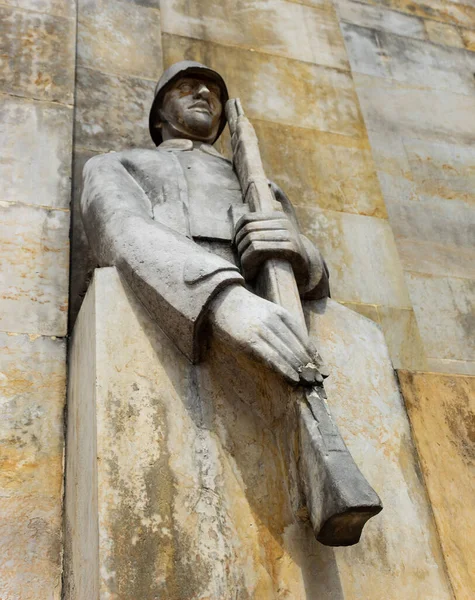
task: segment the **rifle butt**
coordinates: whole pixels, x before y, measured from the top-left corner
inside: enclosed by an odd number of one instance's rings
[[[299,401],[298,412],[300,446],[299,469],[310,519],[317,540],[327,546],[347,546],[355,544],[359,541],[363,528],[367,521],[382,510],[382,504],[379,497],[367,481],[355,463],[329,413],[324,400],[313,390],[307,394],[307,399]]]

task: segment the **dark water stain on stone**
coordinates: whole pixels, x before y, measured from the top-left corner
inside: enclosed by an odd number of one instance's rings
[[[460,392],[457,396],[457,403],[452,401],[450,404],[444,402],[444,415],[445,421],[451,433],[450,441],[460,456],[469,464],[475,463],[475,414],[470,405],[470,399],[460,388]]]

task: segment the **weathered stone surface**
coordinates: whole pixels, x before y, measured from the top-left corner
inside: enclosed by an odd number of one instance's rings
[[[387,8],[426,18],[468,27],[472,27],[475,20],[475,8],[467,2],[463,2],[442,0],[384,0],[384,3]],[[361,0],[370,4],[379,4],[381,0]]]
[[[428,366],[427,371],[437,373],[457,374],[466,375],[475,375],[475,361],[468,361],[432,358],[428,358],[427,361]]]
[[[297,207],[297,212],[303,233],[309,237],[321,251],[329,266],[332,297],[338,300],[368,304],[378,304],[410,309],[411,305],[406,289],[402,270],[391,230],[386,220],[357,215],[327,211],[304,207]]]
[[[473,145],[452,144],[444,143],[432,143],[424,140],[412,139],[403,139],[404,150],[414,179],[417,185],[419,193],[428,196],[435,196],[451,200],[459,200],[475,206],[475,150]],[[454,212],[461,209],[453,207]]]
[[[407,38],[346,23],[341,24],[348,50],[352,71],[370,76],[383,77],[415,86],[419,89],[427,88],[436,90],[455,91],[459,94],[473,95],[475,91],[475,82],[470,63],[465,52],[461,52],[456,49],[436,45],[419,40]]]
[[[464,44],[465,48],[470,51],[475,52],[475,31],[467,29],[461,29],[461,34]]]
[[[204,63],[218,71],[226,81],[231,96],[240,96],[247,115],[252,119],[268,120],[283,124],[314,129],[358,137],[365,137],[361,115],[352,80],[348,73],[341,71],[307,63],[191,39],[168,34],[164,34],[162,38],[164,61],[166,67],[184,58]],[[312,102],[308,103],[308,98],[312,98]]]
[[[441,245],[436,242],[427,242],[403,238],[397,238],[396,242],[402,265],[405,270],[417,273],[434,275],[440,277],[447,276],[458,277],[466,279],[475,279],[475,270],[474,259],[475,253],[473,248]]]
[[[331,370],[328,388],[331,404],[348,444],[367,477],[380,491],[385,507],[382,514],[368,524],[363,542],[350,549],[331,549],[318,545],[306,524],[295,519],[285,485],[293,476],[283,450],[288,439],[286,406],[292,406],[290,389],[242,356],[234,355],[214,339],[207,359],[199,369],[188,364],[150,320],[112,269],[101,269],[97,272],[76,325],[71,356],[69,412],[70,451],[84,448],[68,455],[67,496],[68,531],[76,535],[73,548],[68,546],[66,599],[90,597],[91,590],[98,589],[102,598],[146,598],[164,595],[171,600],[205,597],[214,600],[236,596],[258,600],[328,598],[396,599],[402,597],[445,599],[451,598],[424,489],[418,478],[409,427],[382,336],[376,325],[331,301],[315,303],[308,314],[312,330],[318,329],[324,357]],[[94,531],[94,509],[97,491],[98,531]],[[86,562],[75,564],[82,543]],[[355,373],[366,373],[358,383],[355,402]],[[75,484],[79,484],[79,494],[74,501]],[[97,470],[97,487],[92,485]]]
[[[409,309],[402,309],[379,305],[343,302],[344,305],[378,324],[384,334],[390,357],[394,368],[398,369],[402,368],[423,371],[428,369],[428,361],[425,356],[425,352],[413,310]]]
[[[380,30],[399,35],[422,39],[426,39],[426,33],[424,27],[424,22],[422,19],[391,10],[380,6],[373,6],[356,1],[350,0],[336,0],[336,4],[338,8],[338,13],[342,21],[363,27]]]
[[[449,201],[440,198],[421,196],[417,202],[388,202],[388,209],[390,220],[405,270],[475,279],[475,251],[473,244],[475,233],[475,207],[459,201]]]
[[[381,323],[378,311],[378,306],[375,304],[367,304],[351,302],[338,302],[365,317],[369,319],[380,326],[381,326]]]
[[[448,277],[437,277],[413,273],[406,273],[406,280],[426,352],[427,358],[467,361],[475,361],[475,281],[467,279],[460,279]]]
[[[470,96],[438,90],[427,90],[393,81],[386,81],[382,78],[353,73],[353,78],[355,82],[362,111],[369,130],[376,130],[383,135],[396,132],[405,137],[421,139],[436,142],[469,145],[475,143],[475,121],[472,117],[475,111],[475,95]]]
[[[2,35],[0,50],[2,57],[0,64],[0,88],[3,92],[26,97],[69,104],[73,103],[75,25],[73,20],[56,17],[30,11],[18,10],[0,5],[0,19]]]
[[[321,9],[325,9],[331,12],[333,11],[333,0],[287,0],[290,2]]]
[[[76,0],[3,0],[2,4],[27,10],[36,11],[50,15],[54,15],[68,18],[74,18],[76,14]]]
[[[425,351],[415,316],[413,310],[401,309],[385,306],[378,306],[378,313],[380,320],[381,326],[393,365],[396,370],[401,368],[424,371],[428,369],[428,363],[425,355]]]
[[[0,135],[2,139],[2,155],[0,159],[0,177],[1,185],[0,200],[4,202],[18,202],[58,208],[68,208],[70,199],[71,179],[71,159],[70,155],[72,139],[72,109],[68,107],[37,102],[3,95],[0,108]]]
[[[13,332],[60,336],[66,335],[66,326],[68,287],[69,246],[68,242],[69,228],[69,211],[57,210],[50,210],[17,204],[3,203],[0,207],[0,330]]]
[[[449,376],[430,373],[412,373],[403,370],[399,375],[401,387],[409,414],[416,444],[436,521],[449,574],[457,600],[471,600],[475,586],[475,574],[473,569],[474,555],[475,524],[473,518],[475,511],[475,465],[474,442],[475,404],[475,377]]]
[[[117,150],[132,147],[139,147],[150,148],[154,147],[148,129],[148,114],[153,98],[154,82],[138,78],[115,76],[84,68],[77,69],[75,146],[81,148],[99,151]]]
[[[293,204],[368,215],[378,217],[386,217],[387,213],[381,194],[373,162],[367,141],[348,137],[281,125],[277,127],[271,122],[254,120],[253,124],[257,133],[263,161],[267,176],[278,183],[287,193]]]
[[[437,198],[421,196],[419,202],[392,204],[388,207],[391,225],[395,235],[403,266],[405,270],[442,276],[448,276],[475,279],[475,249],[473,245],[475,234],[475,207],[469,206],[461,202],[450,202]]]
[[[78,25],[78,65],[123,76],[127,75],[157,80],[161,72],[162,66],[161,45],[160,12],[154,8],[139,6],[132,2],[116,0],[105,0],[107,1],[81,4]]]
[[[1,509],[0,532],[0,586],[2,600],[33,600],[44,599],[59,600],[61,576],[61,515],[63,472],[63,412],[65,389],[65,341],[41,337],[0,333],[0,466]]]
[[[425,20],[425,26],[429,40],[434,43],[463,49],[464,45],[462,37],[459,31],[455,26],[430,20]]]
[[[209,1],[190,4],[185,0],[172,0],[162,5],[163,31],[172,34],[246,48],[344,70],[349,68],[343,41],[335,14],[326,10],[317,10],[306,5],[282,0],[267,1],[245,0],[237,4],[232,0],[226,0],[217,6],[215,2]]]

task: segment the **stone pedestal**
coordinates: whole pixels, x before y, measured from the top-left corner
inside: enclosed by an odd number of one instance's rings
[[[113,268],[97,270],[74,329],[70,359],[66,497],[66,600],[209,600],[420,599],[443,600],[451,598],[431,514],[419,475],[410,430],[382,334],[374,323],[329,299],[307,305],[307,318],[312,332],[318,332],[319,348],[332,373],[326,385],[330,404],[348,446],[365,476],[382,498],[384,511],[369,522],[357,547],[331,549],[316,542],[308,522],[294,516],[300,500],[295,465],[297,447],[292,436],[293,393],[279,378],[211,339],[205,363],[192,367],[145,313]]]

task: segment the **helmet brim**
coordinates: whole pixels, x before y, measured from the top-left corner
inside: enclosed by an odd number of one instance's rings
[[[225,106],[229,96],[226,85],[222,77],[215,71],[203,65],[189,61],[183,61],[183,66],[173,73],[173,67],[178,67],[182,63],[178,63],[166,71],[158,83],[156,89],[155,97],[150,110],[149,119],[149,129],[152,139],[157,146],[163,142],[161,128],[155,127],[158,120],[158,112],[160,108],[165,94],[172,84],[184,77],[201,76],[213,81],[219,85],[221,92],[221,96],[222,112],[219,127],[213,143],[219,138],[226,124]],[[167,77],[168,71],[171,71],[169,77]]]

